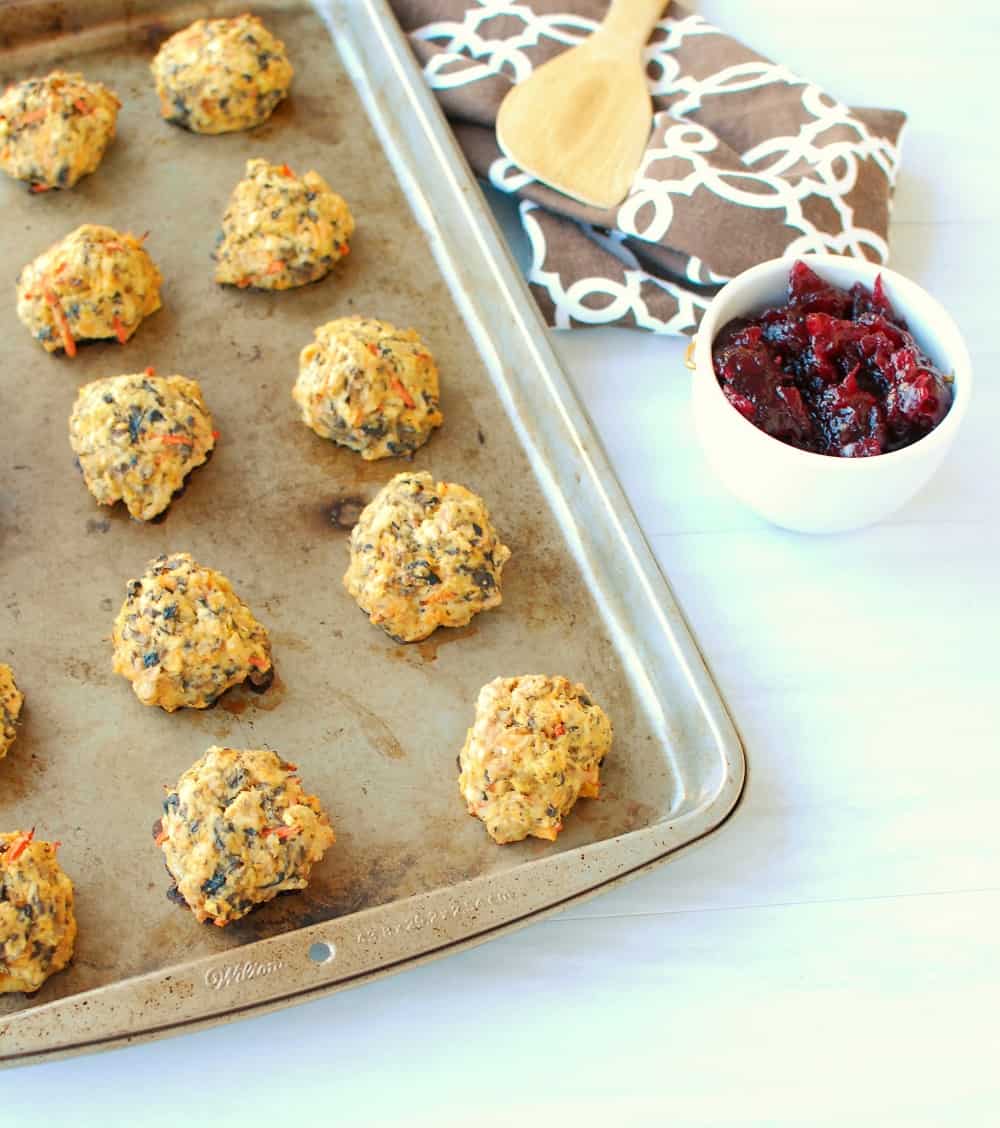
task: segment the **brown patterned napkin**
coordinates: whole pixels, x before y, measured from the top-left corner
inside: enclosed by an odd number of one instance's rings
[[[646,49],[655,116],[650,142],[628,197],[617,209],[604,211],[577,202],[529,177],[501,153],[494,132],[497,109],[511,83],[524,79],[535,66],[584,39],[605,14],[608,0],[390,0],[475,172],[502,191],[516,195],[533,254],[528,280],[548,321],[557,327],[622,324],[663,333],[691,333],[717,286],[753,264],[788,253],[826,251],[886,261],[888,217],[905,115],[895,110],[849,108],[780,64],[774,64],[677,5],[671,4]]]

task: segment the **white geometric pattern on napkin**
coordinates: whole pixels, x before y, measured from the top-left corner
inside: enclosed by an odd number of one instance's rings
[[[619,244],[615,254],[625,265],[623,281],[619,282],[605,275],[578,279],[567,286],[558,272],[546,269],[547,243],[535,216],[543,209],[533,202],[523,200],[520,205],[521,222],[530,242],[532,255],[528,276],[530,281],[547,292],[554,306],[553,328],[568,329],[575,324],[602,325],[618,323],[632,317],[636,327],[660,334],[679,335],[696,326],[709,303],[710,296],[678,285],[643,270],[629,250],[621,244],[622,234],[615,232],[605,233],[581,223],[593,240],[607,247],[610,242]],[[647,286],[668,293],[676,304],[676,311],[668,318],[658,318],[643,295]],[[691,259],[688,264],[696,269],[691,281],[702,284],[718,281],[714,276],[703,278],[698,275],[699,260]],[[604,304],[595,307],[595,300],[607,298]]]
[[[865,247],[880,261],[886,261],[889,249],[882,235],[857,223],[847,198],[856,182],[859,161],[872,160],[893,186],[899,163],[899,146],[872,134],[850,109],[781,65],[761,60],[729,66],[701,78],[683,73],[674,53],[685,38],[723,34],[699,16],[665,17],[645,50],[652,96],[669,101],[669,109],[655,114],[652,139],[629,194],[617,211],[616,224],[625,235],[669,247],[676,199],[706,189],[730,204],[779,212],[785,225],[802,233],[785,248],[788,254],[823,251],[863,256]],[[481,0],[460,19],[430,23],[412,34],[440,48],[424,68],[432,89],[446,89],[501,74],[516,82],[524,80],[534,69],[530,49],[574,46],[599,26],[596,21],[568,13],[540,14],[513,0]],[[529,282],[546,290],[555,308],[556,325],[612,323],[621,319],[623,306],[631,310],[637,325],[663,334],[693,330],[708,298],[648,273],[621,247],[628,268],[622,285],[597,276],[568,283],[545,265],[548,259],[545,237],[530,215],[536,205],[524,203],[520,212],[533,249]],[[685,117],[703,107],[705,99],[737,95],[774,84],[801,87],[801,104],[808,116],[795,135],[774,137],[739,154],[743,167],[737,169],[715,166],[708,155],[725,147],[711,130]],[[512,194],[534,180],[506,157],[494,161],[488,176],[497,189]],[[653,315],[640,293],[645,285],[665,290],[678,301],[677,313],[666,320]],[[802,210],[810,199],[821,200],[835,211],[840,231],[822,231]],[[694,284],[723,283],[727,277],[691,255],[684,276]],[[481,29],[502,16],[516,29],[500,39],[481,33]],[[815,142],[835,127],[850,135],[836,144]],[[578,227],[594,239],[604,233],[582,222]],[[663,177],[664,162],[677,169],[672,176]],[[657,165],[658,175],[646,175]]]

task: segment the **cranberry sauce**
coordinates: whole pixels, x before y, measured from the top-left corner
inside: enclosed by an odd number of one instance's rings
[[[879,275],[871,292],[859,282],[847,292],[825,282],[803,262],[797,261],[790,270],[787,304],[752,317],[730,320],[713,342],[714,370],[725,395],[736,409],[762,431],[799,449],[833,456],[856,457],[876,455],[909,446],[933,429],[946,416],[952,401],[950,382],[925,356],[887,298]]]

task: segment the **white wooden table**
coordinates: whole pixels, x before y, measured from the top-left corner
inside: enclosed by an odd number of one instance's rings
[[[842,0],[830,6],[785,0],[703,0],[706,16],[856,104],[896,105],[910,112],[892,234],[894,266],[935,292],[966,331],[978,383],[959,446],[927,489],[894,518],[866,532],[827,538],[800,537],[765,526],[713,482],[692,436],[682,344],[619,330],[558,336],[558,346],[746,740],[751,774],[743,807],[722,831],[655,873],[513,936],[369,986],[261,1019],[120,1052],[0,1074],[0,1126],[254,1125],[664,1123],[683,1125],[1000,1125],[1000,739],[997,734],[1000,547],[998,515],[1000,176],[995,103],[1000,57],[1000,17],[992,3]]]

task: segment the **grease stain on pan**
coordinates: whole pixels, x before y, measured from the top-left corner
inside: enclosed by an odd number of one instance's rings
[[[356,525],[362,511],[368,503],[366,499],[358,495],[347,495],[337,498],[330,504],[324,506],[324,512],[325,524],[344,531],[350,531]]]
[[[388,658],[396,662],[403,662],[413,666],[423,666],[437,661],[439,648],[447,644],[470,638],[479,633],[479,625],[471,624],[461,628],[452,628],[440,627],[428,639],[413,643],[398,643],[387,650],[380,644],[381,640],[372,644],[371,649],[376,652],[385,653]]]
[[[272,120],[281,116],[286,116],[298,126],[301,131],[325,147],[338,142],[337,118],[333,112],[331,99],[317,95],[296,93],[281,103],[272,116]],[[263,131],[259,129],[253,132],[254,138],[263,136]],[[342,89],[342,83],[338,81],[336,85]]]
[[[317,504],[315,500],[303,503],[300,507],[300,512],[312,536],[317,532],[326,534],[332,531],[341,532],[349,532],[356,524],[362,510],[370,500],[359,493],[347,493],[326,498]]]
[[[111,670],[106,662],[102,662],[99,668],[87,660],[73,656],[66,659],[64,666],[66,674],[72,679],[87,684],[102,686],[110,685],[112,678]]]
[[[207,730],[213,743],[218,743],[226,745],[230,742],[232,733],[232,724],[228,717],[240,716],[224,706],[220,708],[213,706],[208,709],[195,711],[194,721],[200,729]]]
[[[219,708],[233,716],[241,716],[246,710],[249,703],[245,697],[231,696],[227,694],[217,702]]]
[[[48,763],[34,752],[25,753],[23,733],[19,733],[18,738],[6,756],[0,760],[0,795],[4,801],[17,801],[25,799],[28,795],[41,793],[42,779],[48,771],[49,767]],[[26,714],[22,713],[22,728]],[[10,822],[9,816],[6,821]]]
[[[463,640],[478,634],[478,626],[474,624],[461,628],[439,628],[426,640],[416,643],[413,648],[426,664],[437,660],[439,648],[447,644]]]
[[[353,714],[357,727],[378,753],[387,760],[405,760],[406,753],[393,731],[385,721],[368,708],[349,695],[333,691],[338,700],[346,710]]]
[[[264,687],[256,688],[247,681],[231,688],[221,695],[212,705],[200,710],[186,710],[200,726],[208,728],[217,738],[228,739],[230,730],[229,723],[219,714],[226,714],[232,717],[241,717],[251,708],[256,711],[269,712],[277,708],[285,698],[286,686],[275,669],[272,680]]]
[[[275,648],[281,650],[290,650],[300,652],[306,652],[312,649],[312,644],[301,635],[289,632],[270,631],[269,636]]]
[[[378,489],[393,476],[409,468],[411,464],[407,459],[382,459],[371,461],[366,461],[355,455],[352,468],[352,479],[355,484],[362,484],[375,483]]]

